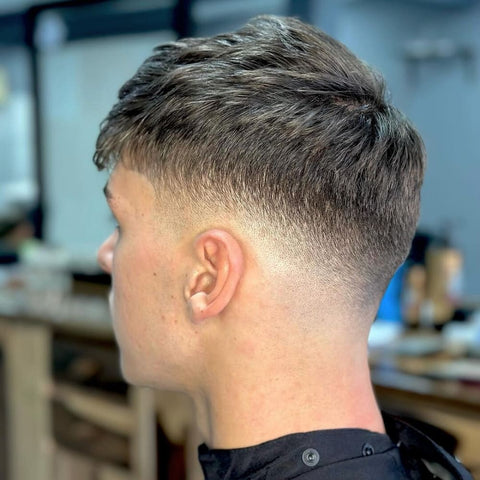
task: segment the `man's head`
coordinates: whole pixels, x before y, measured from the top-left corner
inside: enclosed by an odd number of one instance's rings
[[[144,176],[152,186],[152,194],[178,215],[169,222],[177,243],[182,242],[179,232],[203,232],[216,229],[230,234],[240,247],[252,247],[257,256],[269,255],[269,266],[277,263],[296,277],[316,278],[324,296],[335,291],[356,313],[366,306],[371,310],[378,302],[391,276],[407,255],[418,217],[420,191],[424,168],[424,153],[422,141],[412,126],[386,99],[383,80],[343,46],[325,34],[294,19],[258,17],[236,32],[209,38],[187,39],[157,47],[154,54],[121,89],[118,101],[103,124],[94,161],[99,168],[123,169]]]

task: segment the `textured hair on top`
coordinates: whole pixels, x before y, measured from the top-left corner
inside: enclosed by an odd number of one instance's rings
[[[362,285],[365,294],[381,293],[396,269],[407,255],[416,226],[425,160],[423,143],[417,132],[399,111],[386,101],[384,80],[357,58],[344,46],[326,34],[296,19],[262,16],[254,19],[238,31],[209,38],[191,38],[158,46],[130,80],[121,88],[118,101],[102,124],[94,159],[98,168],[110,168],[120,161],[147,176],[152,182],[193,204],[217,205],[226,212],[239,213],[264,225],[277,243],[293,244],[292,250],[324,265],[334,278]]]

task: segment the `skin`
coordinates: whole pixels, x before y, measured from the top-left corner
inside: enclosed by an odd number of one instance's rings
[[[237,219],[218,211],[214,217],[177,206],[167,194],[159,194],[145,176],[129,169],[120,162],[112,173],[105,191],[108,203],[120,226],[104,242],[98,252],[99,265],[113,277],[110,301],[114,329],[121,353],[121,364],[125,378],[133,384],[186,392],[193,398],[200,430],[211,448],[236,448],[253,445],[291,433],[333,428],[356,427],[384,433],[384,427],[371,385],[367,357],[368,330],[376,310],[376,301],[359,313],[341,299],[349,297],[337,289],[317,288],[319,272],[299,268],[298,258],[294,263],[276,252],[276,246],[258,238]]]

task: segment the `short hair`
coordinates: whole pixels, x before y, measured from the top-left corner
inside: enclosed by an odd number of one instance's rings
[[[326,34],[296,19],[260,15],[235,32],[207,38],[190,38],[158,46],[136,73],[120,90],[118,100],[101,126],[94,161],[98,168],[109,168],[121,161],[192,204],[216,205],[227,212],[235,212],[264,225],[278,244],[291,245],[292,252],[321,263],[335,279],[360,285],[366,294],[382,292],[393,274],[408,253],[417,222],[425,159],[423,143],[418,133],[402,114],[388,102],[383,78],[352,54],[346,47]]]

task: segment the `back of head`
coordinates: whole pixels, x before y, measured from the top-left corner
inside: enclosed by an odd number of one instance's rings
[[[387,102],[382,78],[331,37],[295,19],[263,16],[256,18],[236,32],[209,38],[187,39],[159,46],[121,90],[118,101],[103,124],[94,160],[99,168],[110,167],[120,161],[146,175],[153,184],[201,210],[216,209],[242,218],[245,224],[257,225],[274,248],[295,260],[300,258],[320,267],[327,282],[347,287],[360,302],[380,296],[393,273],[407,255],[417,222],[424,167],[424,149],[419,135],[399,111]]]

